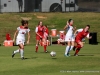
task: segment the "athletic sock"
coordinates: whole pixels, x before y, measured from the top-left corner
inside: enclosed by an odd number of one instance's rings
[[[77,48],[74,55],[77,55],[81,48]]]
[[[70,48],[70,52],[72,50],[74,46],[71,46]]]
[[[16,51],[15,49],[14,54],[19,53],[19,49],[17,50]]]
[[[20,49],[20,54],[22,59],[24,57],[24,53],[23,49]]]
[[[46,51],[47,45],[44,45],[44,51]]]
[[[38,45],[36,45],[36,52],[38,52]]]
[[[65,55],[67,55],[70,48],[70,46],[67,46],[65,51]]]

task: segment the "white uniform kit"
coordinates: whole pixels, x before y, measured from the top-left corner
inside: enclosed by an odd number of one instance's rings
[[[75,41],[73,33],[73,26],[69,25],[68,24],[67,32],[65,38],[66,43],[68,41]]]
[[[22,43],[24,46],[25,40],[25,34],[29,32],[31,30],[28,28],[24,28],[21,26],[19,27],[17,27],[18,33],[16,40],[16,45],[18,45]]]

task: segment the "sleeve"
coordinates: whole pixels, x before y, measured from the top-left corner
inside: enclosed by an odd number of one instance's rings
[[[20,27],[17,27],[18,32],[20,29]]]
[[[30,32],[30,29],[28,27],[27,32]]]
[[[89,32],[86,37],[89,38]]]
[[[78,32],[82,32],[84,30],[82,28],[77,30]]]
[[[36,27],[35,31],[37,34],[38,31],[38,27]]]

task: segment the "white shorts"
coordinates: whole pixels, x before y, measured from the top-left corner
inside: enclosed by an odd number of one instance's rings
[[[23,44],[24,46],[25,41],[21,39],[16,39],[16,45]]]
[[[65,39],[66,43],[68,41],[75,41],[75,37],[73,36],[67,36],[66,34]]]

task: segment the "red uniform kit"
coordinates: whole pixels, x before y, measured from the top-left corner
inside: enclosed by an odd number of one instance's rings
[[[81,40],[86,37],[89,37],[89,32],[87,32],[89,31],[85,32],[84,28],[83,31],[78,33],[75,38],[75,43],[76,41],[77,45],[76,47],[75,45],[76,51],[74,55],[75,56],[79,55],[78,54],[78,53],[82,47],[81,46],[79,43],[83,41]]]
[[[44,30],[43,26],[41,27],[41,26],[39,26],[37,27],[37,33],[40,34],[38,35],[36,34],[36,40],[41,40],[43,38]],[[39,35],[41,35],[39,36]],[[41,36],[41,37],[40,37]]]
[[[89,37],[89,32],[87,31],[86,33],[84,30],[81,32],[79,32],[75,38],[75,41],[77,44],[82,41],[82,39],[86,37],[86,36]]]
[[[48,28],[47,27],[44,31],[43,38],[46,39],[48,38],[49,32]]]

